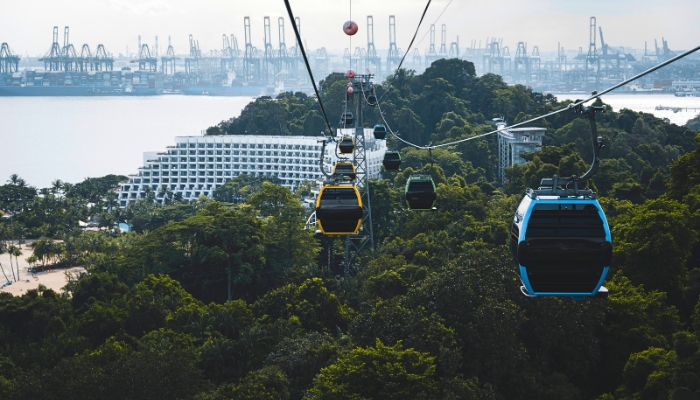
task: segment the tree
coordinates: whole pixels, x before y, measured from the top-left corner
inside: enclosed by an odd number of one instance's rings
[[[700,131],[700,113],[699,115],[693,118],[687,122],[685,126],[688,128],[698,131]]]
[[[305,335],[296,337],[290,337],[283,339],[267,357],[265,361],[266,366],[277,366],[283,371],[289,381],[290,400],[300,400],[312,385],[314,377],[318,375],[321,369],[335,361],[342,350],[349,350],[350,342],[347,336],[335,341],[331,335],[317,332],[311,332]]]
[[[271,320],[297,318],[304,329],[325,332],[334,332],[339,328],[344,330],[351,316],[351,309],[342,303],[335,294],[329,292],[320,278],[312,278],[307,280],[298,286],[291,284],[268,292],[252,306],[255,317]]]
[[[613,234],[616,239],[613,263],[616,269],[620,269],[636,284],[642,284],[650,290],[661,290],[667,292],[674,302],[680,298],[683,282],[687,274],[686,263],[693,245],[697,242],[697,234],[694,230],[695,225],[686,205],[676,201],[662,198],[648,201],[632,209],[627,214],[619,216],[614,220]]]
[[[434,358],[425,353],[421,353],[412,349],[404,349],[400,342],[392,346],[387,346],[377,339],[375,347],[355,348],[346,355],[341,357],[333,364],[323,369],[314,381],[314,386],[310,391],[314,398],[339,400],[350,399],[401,399],[434,397],[437,391],[437,383],[434,378],[435,371]]]
[[[465,60],[454,58],[452,59],[439,59],[433,62],[420,76],[421,82],[427,82],[432,79],[443,78],[455,86],[456,93],[460,93],[469,84],[470,80],[476,76],[475,67],[473,63]]]
[[[273,270],[282,271],[295,267],[307,265],[313,262],[319,250],[318,242],[314,239],[311,231],[305,229],[306,215],[299,199],[287,188],[267,182],[264,182],[261,190],[251,196],[249,203],[253,208],[258,210],[260,216],[266,218],[267,222],[265,226],[266,252],[265,258],[267,263]]]

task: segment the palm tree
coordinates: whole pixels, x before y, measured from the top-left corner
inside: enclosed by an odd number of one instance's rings
[[[14,247],[14,248],[10,254],[10,259],[14,254],[16,263],[15,261],[15,263],[17,268],[17,280],[21,279],[20,278],[20,274],[19,263],[18,257],[22,255],[22,251],[17,247],[12,246]]]
[[[7,182],[12,184],[13,185],[17,186],[22,187],[26,186],[26,181],[18,176],[17,174],[12,174]]]
[[[62,190],[64,194],[68,194],[68,193],[71,189],[73,186],[74,185],[68,182],[63,182],[63,185]]]
[[[57,179],[52,182],[51,191],[54,195],[58,194],[60,193],[63,187],[63,182],[59,179]]]
[[[12,262],[12,257],[14,254],[16,247],[17,246],[11,245],[9,246],[7,246],[6,251],[8,253],[10,261],[10,268],[12,272],[13,278],[16,282],[18,280],[16,276],[15,275]]]
[[[5,253],[7,252],[7,248],[5,244],[0,242],[0,255]],[[4,268],[0,262],[0,269],[5,277],[5,278],[9,283],[9,279],[5,273]],[[12,271],[12,266],[11,269]]]

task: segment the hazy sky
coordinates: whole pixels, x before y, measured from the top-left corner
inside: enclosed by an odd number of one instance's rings
[[[177,53],[187,53],[188,34],[192,34],[199,42],[203,52],[221,48],[221,35],[232,33],[237,36],[239,47],[244,48],[243,16],[251,17],[253,45],[263,48],[263,17],[271,16],[273,44],[277,48],[277,19],[283,16],[286,22],[286,41],[289,48],[295,42],[283,0],[34,0],[30,1],[0,0],[0,42],[7,42],[16,53],[33,55],[44,54],[50,47],[53,26],[59,26],[61,45],[64,26],[70,26],[70,41],[78,49],[86,42],[94,49],[101,42],[112,54],[125,53],[127,44],[132,52],[137,46],[137,37],[141,34],[143,42],[152,45],[158,35],[161,52],[166,48],[169,35]],[[528,42],[528,52],[536,44],[542,52],[556,50],[558,41],[567,50],[588,49],[589,17],[596,16],[598,25],[603,28],[605,41],[612,46],[629,46],[642,49],[646,40],[653,50],[653,40],[664,37],[672,50],[688,49],[700,44],[700,0],[589,0],[585,1],[553,0],[496,0],[486,1],[454,0],[437,22],[436,47],[440,45],[440,28],[443,23],[447,25],[447,46],[459,36],[461,48],[467,47],[473,39],[485,43],[487,37],[500,37],[513,53],[518,41]],[[352,18],[360,25],[360,31],[351,40],[342,31],[342,24],[350,18],[350,0],[290,0],[295,15],[301,17],[302,37],[312,51],[323,46],[332,51],[340,51],[347,47],[366,46],[366,15],[373,15],[376,49],[388,49],[388,15],[395,15],[399,49],[406,49],[426,3],[422,0],[352,0]],[[434,0],[431,5],[418,36],[419,41],[443,11],[450,0]],[[417,46],[423,55],[429,43],[429,35]]]

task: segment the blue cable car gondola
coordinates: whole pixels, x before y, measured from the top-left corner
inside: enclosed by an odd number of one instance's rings
[[[387,129],[386,126],[382,125],[375,125],[373,130],[373,134],[375,139],[382,140],[386,138]]]
[[[594,193],[585,194],[581,192],[573,196],[548,194],[546,188],[542,187],[536,191],[530,189],[518,208],[511,229],[511,251],[516,262],[523,286],[523,293],[534,296],[570,296],[577,299],[589,296],[603,296],[608,291],[602,286],[608,272],[612,256],[612,246],[609,225]]]
[[[603,146],[595,125],[595,112],[604,111],[604,107],[577,108],[577,111],[586,113],[591,123],[591,130],[593,138],[594,160],[588,172],[579,178],[575,176],[563,178],[556,176],[542,180],[538,190],[529,189],[516,211],[511,229],[510,246],[522,284],[521,291],[528,296],[568,296],[578,300],[587,297],[607,297],[608,290],[603,286],[612,258],[612,243],[609,225],[595,193],[589,189],[579,189],[579,184],[585,182],[597,171],[599,164],[599,151]]]

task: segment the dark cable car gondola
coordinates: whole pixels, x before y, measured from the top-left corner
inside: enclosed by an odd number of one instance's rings
[[[368,105],[372,107],[377,107],[378,105],[378,101],[376,96],[373,92],[368,95],[366,100]]]
[[[410,210],[432,210],[434,201],[437,199],[434,182],[430,176],[424,175],[412,175],[407,181],[405,189],[405,197]]]
[[[359,230],[363,214],[362,207],[362,203],[359,192],[355,186],[331,185],[322,187],[316,201],[316,214],[317,224],[322,233],[329,236],[345,234],[356,234]]]
[[[515,214],[511,230],[510,247],[523,285],[520,290],[527,296],[569,296],[575,299],[582,299],[586,297],[607,297],[607,290],[603,285],[612,257],[611,234],[607,220],[594,192],[589,189],[579,189],[579,185],[591,177],[599,167],[599,152],[603,146],[595,125],[595,112],[604,111],[604,107],[579,107],[577,111],[586,113],[590,121],[594,148],[594,160],[588,172],[581,177],[574,176],[566,178],[557,177],[542,179],[540,186],[537,190],[528,189]]]
[[[373,130],[373,134],[375,139],[382,140],[386,138],[386,135],[387,131],[386,126],[382,125],[375,125]]]
[[[338,151],[342,154],[352,154],[354,150],[354,140],[352,136],[347,135],[342,137],[338,143]]]
[[[354,149],[354,141],[352,137],[353,136],[343,136],[339,143],[338,144],[338,149],[341,154],[349,154],[353,153]]]
[[[389,171],[398,170],[401,164],[401,160],[400,153],[392,151],[386,151],[384,155],[382,163],[385,169]]]
[[[346,161],[339,161],[334,165],[333,174],[334,179],[343,179],[356,180],[356,170],[355,166],[352,162]]]
[[[354,118],[352,113],[350,112],[344,112],[341,116],[341,125],[345,126],[349,126],[354,124]]]

